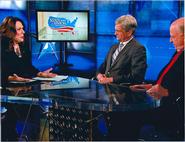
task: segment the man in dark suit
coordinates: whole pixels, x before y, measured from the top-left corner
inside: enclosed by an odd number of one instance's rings
[[[152,96],[157,97],[162,99],[161,102],[162,103],[165,105],[166,104],[171,103],[180,97],[183,97],[184,95],[184,84],[183,86],[184,78],[184,18],[180,18],[172,23],[170,29],[170,42],[172,42],[173,43],[176,50],[176,51],[170,62],[166,66],[161,72],[155,85],[146,92]],[[170,65],[171,63],[171,67]]]
[[[146,51],[144,47],[134,39],[133,35],[137,26],[137,22],[135,18],[133,16],[129,15],[125,15],[118,18],[115,23],[115,34],[118,40],[119,40],[119,44],[112,46],[105,60],[97,72],[97,78],[99,82],[99,83],[103,84],[110,83],[138,83],[143,81],[144,79],[145,74],[147,65],[146,64]]]
[[[164,68],[160,73],[155,85],[148,87],[149,85],[148,84],[134,85],[130,87],[132,90],[137,91],[142,87],[146,89],[147,94],[157,99],[160,99],[160,107],[151,111],[147,113],[145,113],[146,115],[146,119],[144,120],[152,122],[156,124],[161,128],[165,129],[165,133],[169,135],[168,136],[172,137],[172,140],[184,140],[184,21],[184,17],[176,20],[171,24],[170,29],[170,40],[174,45],[176,51],[174,55],[170,61]]]
[[[162,99],[160,101],[160,111],[157,113],[159,118],[158,117],[160,124],[158,125],[162,125],[166,130],[166,131],[170,130],[169,134],[171,135],[170,131],[174,133],[171,134],[174,135],[173,139],[171,140],[184,140],[184,87],[184,18],[180,18],[172,23],[170,27],[170,40],[174,45],[176,51],[174,55],[168,65],[162,70],[156,83],[157,84],[153,86],[146,92],[150,95],[158,99]]]

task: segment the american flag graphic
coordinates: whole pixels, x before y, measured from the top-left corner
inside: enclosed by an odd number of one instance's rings
[[[55,30],[61,33],[67,32],[72,32],[72,35],[73,34],[75,33],[73,32],[71,31],[73,31],[75,27],[75,25],[78,19],[77,17],[71,22],[69,19],[65,18],[56,17],[50,16],[48,20],[48,24],[51,29],[54,30]]]
[[[73,27],[69,27],[65,26],[67,27],[57,28],[52,28],[53,30],[57,30],[59,32],[68,32],[73,31],[74,28]]]

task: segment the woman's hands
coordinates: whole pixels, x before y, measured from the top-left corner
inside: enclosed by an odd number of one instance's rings
[[[32,81],[32,79],[21,77],[16,74],[14,74],[8,77],[8,81],[13,81],[24,82],[28,82]],[[51,70],[52,72],[52,68],[49,68],[48,70],[41,72],[40,71],[37,75],[38,77],[51,78],[56,76],[58,74],[50,73]]]
[[[42,72],[40,72],[36,75],[39,77],[50,78],[52,78],[58,75],[54,73],[52,73],[50,72],[54,69],[50,68]]]
[[[33,79],[25,78],[21,77],[16,74],[12,74],[14,75],[8,77],[8,81],[13,81],[24,82],[28,82],[32,80]]]

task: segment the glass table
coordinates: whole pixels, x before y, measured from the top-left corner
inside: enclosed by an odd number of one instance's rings
[[[155,100],[149,96],[144,92],[132,92],[127,84],[118,85],[114,84],[109,84],[103,85],[98,83],[97,81],[73,76],[68,76],[67,78],[61,81],[53,82],[46,82],[36,81],[32,83],[24,84],[11,84],[6,87],[1,89],[1,104],[10,104],[33,105],[38,106],[42,112],[46,115],[49,122],[49,140],[92,140],[96,137],[93,133],[93,123],[99,119],[103,117],[110,119],[109,113],[141,112],[147,110],[155,108],[159,106],[156,100]]]

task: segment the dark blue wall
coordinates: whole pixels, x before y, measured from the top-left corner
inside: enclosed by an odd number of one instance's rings
[[[93,75],[96,69],[103,61],[107,53],[111,46],[117,42],[117,41],[114,35],[114,22],[116,18],[124,14],[131,14],[136,17],[138,23],[138,27],[135,36],[138,41],[146,47],[147,51],[147,61],[148,65],[147,72],[145,78],[147,80],[156,80],[157,76],[159,72],[169,60],[174,53],[174,49],[173,45],[169,41],[169,27],[171,22],[179,17],[184,16],[184,1],[115,1],[110,0],[104,1],[94,1],[91,0],[87,1],[31,1],[23,2],[25,6],[21,7],[21,8],[15,4],[6,9],[0,7],[0,22],[5,17],[9,15],[17,16],[21,18],[25,21],[26,30],[36,34],[36,10],[89,10],[90,14],[90,41],[76,44],[75,43],[67,44],[67,61],[74,65],[69,69],[73,70],[85,72],[92,72]],[[32,60],[34,65],[41,70],[48,68],[56,64],[60,63],[60,52],[62,47],[63,49],[64,44],[59,42],[55,43],[37,42],[35,38],[31,37],[30,40],[31,43],[30,46],[32,50]],[[2,1],[0,1],[0,6],[1,6]]]

